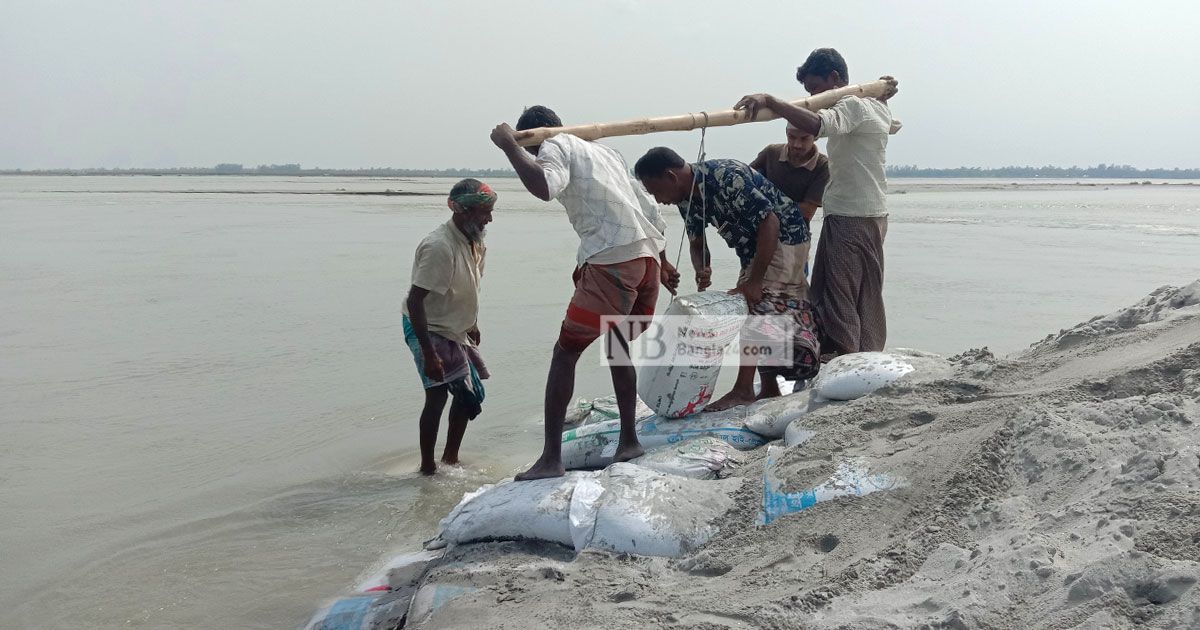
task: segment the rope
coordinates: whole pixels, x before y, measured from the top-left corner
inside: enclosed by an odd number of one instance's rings
[[[698,176],[694,168],[692,173],[693,179],[686,206],[690,213],[693,197],[697,188],[701,188],[700,196],[702,225],[707,226],[706,217],[706,198],[702,187],[698,186]],[[705,149],[706,131],[710,121],[707,111],[701,113],[704,118],[704,122],[701,128],[701,135],[698,152],[697,162],[703,162],[705,158]],[[682,253],[683,244],[687,239],[687,216],[685,216],[683,232],[681,237],[676,259],[674,265],[678,268]]]

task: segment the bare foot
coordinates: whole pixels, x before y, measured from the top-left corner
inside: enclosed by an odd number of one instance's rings
[[[565,475],[565,469],[560,461],[549,463],[539,459],[531,468],[526,471],[515,476],[515,481],[527,481],[540,479],[560,477]]]
[[[770,392],[761,392],[756,396],[755,400],[765,400],[767,399],[780,397],[783,395],[777,389],[774,393]]]
[[[419,472],[424,475],[429,476],[436,474],[437,470],[437,465],[431,462],[429,463],[423,463],[420,468]]]
[[[614,455],[613,462],[625,462],[645,454],[645,450],[637,441],[632,444],[620,446]]]
[[[444,464],[452,466],[458,466],[462,463],[457,456],[451,457],[444,454],[440,461]]]
[[[705,406],[704,411],[720,411],[732,408],[737,406],[751,404],[756,400],[753,392],[744,392],[733,390],[719,399]]]

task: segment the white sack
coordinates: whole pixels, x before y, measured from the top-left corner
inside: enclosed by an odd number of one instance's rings
[[[718,477],[729,468],[736,467],[742,461],[736,448],[721,439],[711,436],[702,436],[674,444],[669,444],[651,449],[643,456],[633,459],[630,463],[659,472],[694,479],[713,479]]]
[[[706,435],[720,438],[740,450],[750,450],[767,443],[768,439],[746,428],[737,409],[723,412],[705,413],[678,420],[665,419],[655,416],[637,423],[636,432],[643,447],[649,449]],[[614,420],[569,430],[563,433],[561,447],[563,464],[567,469],[598,468],[610,464],[617,448],[620,431],[620,421]]]
[[[483,487],[467,495],[440,523],[439,537],[452,544],[491,540],[520,540],[525,539],[547,541],[569,546],[573,545],[569,516],[572,495],[576,482],[581,478],[599,474],[586,472],[570,472],[564,477],[520,482],[508,481]]]
[[[898,355],[882,352],[862,352],[838,356],[823,366],[813,383],[813,390],[818,398],[828,400],[852,400],[866,395],[899,379],[915,369],[910,362]]]
[[[574,407],[569,407],[565,419],[564,426],[571,428],[590,425],[614,419],[619,419],[619,412],[614,394],[590,400],[580,398]],[[645,419],[655,414],[640,398],[636,400],[635,415],[636,420]]]
[[[398,555],[386,561],[381,568],[371,572],[367,578],[361,581],[355,590],[359,592],[367,592],[383,590],[395,590],[414,585],[420,578],[430,563],[442,557],[444,550],[422,550]]]
[[[784,434],[784,442],[785,446],[790,447],[796,446],[804,443],[811,439],[815,434],[815,432],[804,427],[802,422],[793,422],[788,424]]]
[[[798,393],[760,402],[747,408],[748,415],[744,418],[743,423],[746,428],[767,438],[776,439],[783,437],[788,426],[796,419],[807,413],[810,401],[810,392],[805,391]]]
[[[638,378],[638,394],[657,415],[671,418],[683,417],[700,411],[711,398],[717,383],[724,349],[737,341],[740,328],[747,313],[746,301],[742,296],[713,291],[677,297],[662,315],[670,317],[661,328],[662,336],[658,340],[643,339],[642,344],[661,342],[666,354],[658,364],[640,367]]]
[[[680,557],[692,552],[705,543],[717,531],[711,522],[733,505],[732,493],[741,485],[741,480],[704,481],[681,478],[653,471],[629,463],[619,463],[611,466],[600,480],[606,490],[598,500],[594,529],[588,546],[596,549],[647,556]]]

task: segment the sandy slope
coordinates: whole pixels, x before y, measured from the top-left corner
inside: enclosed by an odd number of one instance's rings
[[[658,627],[685,628],[1200,628],[1200,408],[1200,284],[1160,289],[1135,306],[1052,335],[1016,357],[999,359],[980,349],[953,358],[953,375],[938,380],[901,383],[854,402],[824,408],[802,419],[817,435],[810,443],[787,450],[779,465],[789,488],[801,489],[826,477],[841,457],[865,457],[873,469],[904,477],[909,485],[897,490],[823,503],[760,528],[752,524],[761,499],[763,457],[745,467],[736,507],[719,518],[720,532],[699,554],[680,560],[651,559],[587,552],[577,557],[551,545],[496,543],[463,546],[450,555],[473,566],[470,582],[482,590],[453,599],[420,628]],[[460,568],[431,571],[426,580],[464,580]]]

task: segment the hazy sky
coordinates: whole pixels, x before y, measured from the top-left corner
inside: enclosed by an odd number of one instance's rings
[[[2,0],[0,9],[0,168],[301,163],[306,166],[497,167],[507,164],[487,138],[492,125],[515,120],[524,105],[549,104],[569,124],[727,108],[746,92],[766,91],[798,99],[806,94],[794,79],[795,68],[815,47],[834,46],[848,59],[852,83],[892,74],[902,82],[892,110],[906,125],[889,147],[889,163],[927,166],[1126,163],[1141,167],[1200,167],[1200,2],[1063,1],[935,2],[590,1],[247,1]],[[762,145],[782,137],[783,122],[718,129],[709,133],[709,156],[751,159]],[[632,163],[646,148],[663,144],[694,156],[698,131],[610,140]]]

